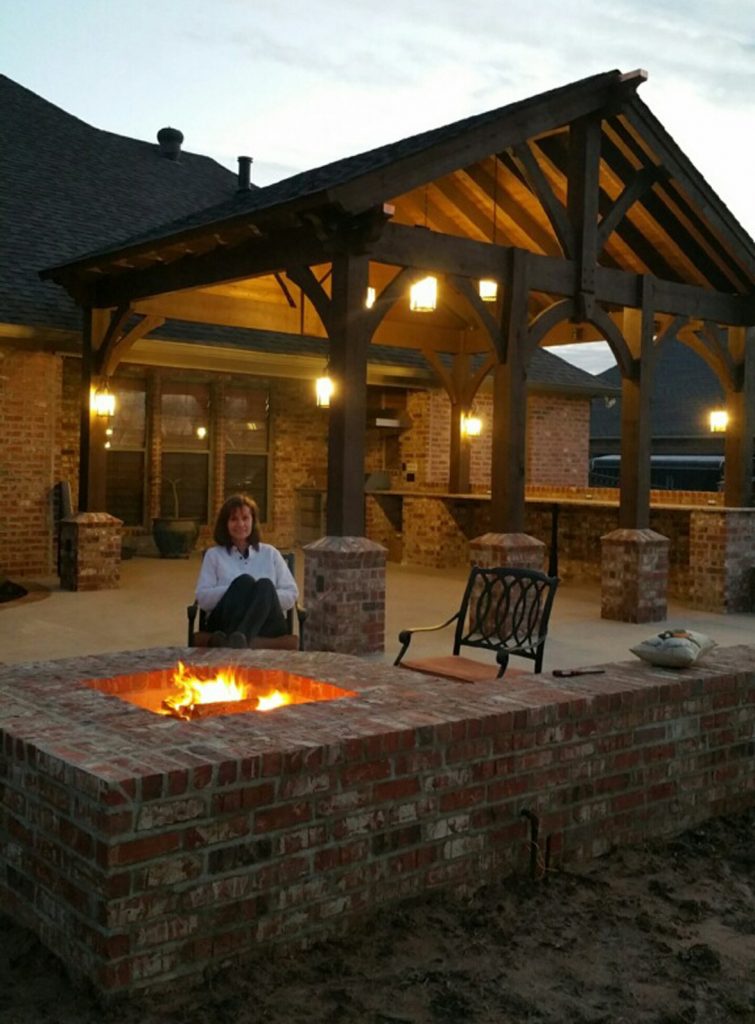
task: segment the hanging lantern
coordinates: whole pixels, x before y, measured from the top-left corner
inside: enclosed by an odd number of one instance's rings
[[[334,388],[333,382],[326,372],[324,375],[318,378],[315,383],[316,399],[316,405],[321,408],[329,408],[331,398]]]
[[[478,286],[480,299],[484,302],[495,302],[497,298],[498,288],[498,282],[492,279],[480,279]]]
[[[93,391],[90,398],[90,407],[95,414],[104,418],[108,418],[113,416],[115,412],[115,395],[110,392],[107,386]]]
[[[728,413],[724,410],[719,409],[717,410],[712,410],[709,414],[709,426],[711,432],[725,432],[728,425]]]
[[[410,310],[418,312],[431,312],[435,310],[437,306],[437,278],[433,276],[428,276],[415,282],[410,289]]]

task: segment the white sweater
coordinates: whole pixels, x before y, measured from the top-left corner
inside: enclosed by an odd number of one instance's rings
[[[294,606],[298,597],[298,587],[281,554],[274,546],[260,542],[257,552],[250,546],[246,558],[233,546],[229,552],[224,546],[214,546],[205,552],[196,588],[196,598],[203,611],[208,612],[213,610],[233,580],[244,573],[256,579],[265,578],[273,581],[282,610],[286,612]]]

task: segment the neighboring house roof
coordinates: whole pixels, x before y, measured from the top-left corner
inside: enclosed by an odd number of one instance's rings
[[[651,402],[651,435],[654,439],[710,437],[707,414],[724,403],[723,389],[710,367],[688,346],[675,339],[669,339],[661,345],[654,371],[654,381]],[[591,412],[591,437],[592,441],[613,440],[621,438],[621,396],[609,408],[603,400],[593,401]],[[619,368],[615,366],[598,375],[598,379],[606,384],[620,385],[621,380]]]
[[[174,321],[153,332],[153,337],[172,339],[178,335],[181,339],[225,348],[254,349],[286,355],[303,355],[327,357],[328,345],[325,339],[310,336],[294,335],[278,332],[246,330],[220,327],[210,327],[196,323]],[[611,396],[621,392],[619,387],[573,365],[542,348],[534,350],[528,373],[529,389],[533,391],[562,392],[582,397]],[[370,363],[388,366],[399,366],[416,369],[420,375],[426,373],[429,368],[424,356],[417,350],[372,344],[369,353]],[[472,361],[473,369],[481,363],[483,357],[477,356]]]
[[[177,162],[161,156],[158,145],[96,129],[0,74],[0,221],[3,230],[0,251],[0,322],[80,330],[81,313],[62,288],[37,276],[41,266],[70,260],[85,251],[128,238],[164,220],[184,216],[201,206],[227,199],[236,192],[237,176],[206,156],[183,152]]]

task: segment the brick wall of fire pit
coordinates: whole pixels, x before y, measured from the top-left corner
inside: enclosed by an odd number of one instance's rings
[[[619,845],[681,830],[694,822],[755,803],[752,761],[755,720],[755,647],[715,650],[702,665],[676,673],[635,662],[606,666],[606,674],[562,680],[525,674],[504,682],[467,686],[327,653],[234,652],[240,665],[283,669],[356,693],[353,697],[194,721],[165,717],[80,683],[165,669],[188,651],[165,649],[0,668],[0,908],[34,929],[46,944],[105,993],[151,989],[202,979],[205,970],[243,960],[259,943],[295,946],[350,927],[373,908],[437,887],[472,889],[488,877],[528,869],[531,814],[538,817],[540,845],[557,864],[586,860]],[[215,649],[192,657],[195,664],[220,663],[229,652]]]

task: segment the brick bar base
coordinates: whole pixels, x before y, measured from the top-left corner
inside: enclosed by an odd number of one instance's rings
[[[68,590],[81,591],[119,588],[120,581],[121,537],[122,521],[108,514],[96,512],[83,512],[62,520],[60,531],[60,573],[61,587]]]
[[[690,518],[690,551],[689,556],[690,588],[690,602],[693,607],[721,613],[737,613],[755,611],[755,517],[752,509],[742,510],[725,509],[693,511]]]
[[[662,621],[666,619],[669,566],[669,539],[649,529],[619,529],[601,537],[601,617],[608,619],[637,623]]]
[[[544,571],[545,563],[545,544],[534,537],[521,533],[487,533],[471,541],[469,547],[470,564],[485,567],[501,567],[524,568]]]
[[[363,537],[324,537],[304,547],[304,602],[307,610],[305,649],[364,655],[383,652],[385,640],[385,582],[386,548]]]

